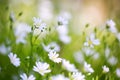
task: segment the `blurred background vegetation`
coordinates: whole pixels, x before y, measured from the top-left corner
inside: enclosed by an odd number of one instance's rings
[[[62,46],[61,49],[61,56],[64,57],[72,62],[74,62],[73,58],[75,57],[72,54],[76,51],[80,50],[81,47],[82,49],[82,45],[85,40],[85,36],[81,36],[82,33],[83,35],[83,30],[85,29],[85,25],[89,23],[89,27],[86,32],[88,33],[93,31],[95,27],[101,27],[107,20],[112,19],[116,22],[116,26],[119,31],[120,29],[120,0],[0,0],[0,44],[5,43],[6,43],[7,46],[6,39],[6,38],[15,40],[14,39],[14,37],[11,38],[11,34],[10,36],[9,31],[12,27],[11,27],[13,22],[15,21],[24,22],[30,24],[31,26],[33,22],[32,20],[34,16],[37,17],[39,17],[46,22],[51,26],[53,26],[57,25],[57,21],[56,19],[58,15],[62,12],[68,12],[71,14],[71,18],[69,26],[70,33],[68,34],[72,36],[72,41],[70,44],[66,45],[60,44]],[[3,55],[0,54],[0,64],[1,66],[6,64],[9,61],[7,57]],[[29,54],[29,48],[27,52],[26,47],[27,46],[24,46],[21,52]],[[14,14],[15,20],[11,20],[10,14],[11,15]],[[116,51],[118,50],[117,56],[120,51],[117,47],[116,50]],[[17,53],[19,51],[21,51],[18,49],[14,51]],[[52,39],[48,41],[48,43],[52,41]],[[20,48],[21,45],[20,45],[16,48]],[[15,47],[13,43],[13,48]],[[110,41],[112,40],[110,39],[109,39]],[[110,43],[111,45],[113,44],[111,43]],[[98,51],[100,50],[98,49],[97,49]],[[52,38],[51,36],[50,38]],[[55,38],[54,40],[56,40]],[[98,69],[97,67],[96,69]],[[2,76],[4,76],[3,74]]]

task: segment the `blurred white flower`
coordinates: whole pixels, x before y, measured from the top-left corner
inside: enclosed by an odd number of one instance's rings
[[[84,61],[84,57],[82,53],[80,52],[76,52],[75,54],[74,52],[74,57],[77,62],[79,63],[83,63]]]
[[[1,44],[0,47],[0,53],[4,55],[8,53],[6,52],[9,52],[11,48],[9,47],[7,47],[3,44]]]
[[[87,54],[86,55],[86,56],[90,56],[94,54],[95,54],[95,52],[93,48],[89,47],[86,47],[82,48],[83,53]]]
[[[105,50],[105,57],[108,58],[110,54],[110,48],[107,47]]]
[[[85,80],[85,75],[84,75],[80,72],[73,72],[72,76],[72,80]]]
[[[16,38],[16,43],[24,43],[25,45],[26,41],[25,38],[27,35],[27,34],[31,32],[31,27],[28,25],[24,23],[20,23],[16,25],[18,26],[15,27],[15,33],[14,31]]]
[[[68,33],[68,27],[64,25],[61,25],[56,28],[56,29],[59,35],[67,35]]]
[[[92,73],[94,72],[93,67],[92,69],[91,65],[86,62],[84,62],[84,68],[85,72]]]
[[[52,80],[70,80],[70,79],[61,74],[57,74],[59,75],[52,76],[51,79]]]
[[[68,20],[60,16],[58,18],[58,25],[67,25],[68,24]]]
[[[64,44],[67,44],[71,42],[71,37],[67,35],[60,35],[59,38]]]
[[[93,57],[95,60],[99,58],[100,54],[99,56],[99,53],[95,53],[93,56]]]
[[[50,60],[51,60],[56,63],[60,63],[62,59],[57,57],[60,55],[58,54],[54,51],[50,51],[48,55]]]
[[[60,47],[56,42],[52,42],[50,43],[46,46],[43,42],[42,45],[45,51],[50,52],[50,51],[54,51],[59,52],[60,51]]]
[[[118,61],[116,57],[115,56],[111,56],[108,60],[108,63],[112,65],[112,66],[117,64]]]
[[[105,64],[104,66],[102,66],[104,74],[105,73],[109,72],[109,66],[108,68]]]
[[[60,12],[59,16],[63,17],[67,20],[69,21],[72,17],[70,13],[65,11],[61,11],[63,12]]]
[[[112,20],[108,20],[106,23],[109,28],[109,30],[113,33],[117,33],[118,32],[115,26],[115,22]]]
[[[41,62],[36,62],[36,66],[33,67],[33,69],[36,73],[37,72],[43,76],[45,73],[48,73],[52,71],[49,69],[49,64]]]
[[[53,11],[53,5],[51,1],[52,0],[41,0],[39,1],[38,10],[38,14],[42,19],[43,20],[48,21],[52,21],[53,15],[54,14]]]
[[[8,54],[8,56],[10,60],[10,61],[13,65],[17,67],[20,66],[20,58],[17,58],[17,55],[12,53],[12,52]]]
[[[73,72],[77,72],[78,71],[75,66],[74,64],[70,64],[70,62],[68,60],[62,59],[62,64],[63,68],[64,68],[68,71]]]
[[[20,75],[21,79],[24,80],[35,80],[35,77],[32,75],[29,76],[29,77],[24,73]]]
[[[93,33],[91,34],[90,35],[90,36],[86,38],[86,42],[84,42],[84,46],[90,46],[92,49],[95,45],[99,45],[100,43],[99,39],[95,39],[95,34]]]
[[[116,70],[116,74],[120,79],[120,68],[117,68]]]
[[[33,23],[34,21],[33,25],[38,28],[41,24],[42,22],[43,21],[39,18],[35,17],[33,17]]]
[[[56,29],[59,35],[59,37],[60,41],[61,41],[65,44],[67,44],[71,42],[71,38],[72,37],[68,36],[68,26],[64,25],[59,25]]]

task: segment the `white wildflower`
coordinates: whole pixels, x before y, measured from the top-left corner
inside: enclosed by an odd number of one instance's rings
[[[109,30],[113,33],[117,33],[118,32],[115,26],[115,22],[112,20],[108,20],[106,23],[109,28]]]
[[[24,80],[35,80],[35,77],[32,75],[29,76],[29,77],[24,73],[20,75],[21,79]]]
[[[7,56],[10,58],[10,62],[15,66],[17,67],[20,66],[20,60],[21,59],[17,58],[17,55],[12,53],[12,52]]]
[[[67,35],[60,35],[59,38],[64,44],[67,44],[71,42],[71,37]]]
[[[111,56],[108,60],[108,63],[112,65],[116,65],[118,61],[116,57],[115,56]]]
[[[52,76],[51,79],[52,80],[70,80],[70,79],[61,74],[57,74],[59,75]]]
[[[75,54],[74,52],[74,57],[77,62],[79,63],[83,63],[84,59],[84,57],[82,53],[80,52],[76,52]]]
[[[84,75],[80,72],[73,72],[72,76],[72,80],[85,80],[85,75]]]
[[[43,76],[45,73],[48,73],[52,71],[49,69],[49,64],[41,62],[36,62],[36,66],[33,67],[33,69],[36,73],[37,72]]]
[[[116,70],[116,74],[120,79],[120,68],[117,68]]]
[[[109,72],[109,66],[108,68],[105,64],[102,68],[103,68],[103,72],[105,73]]]
[[[84,68],[85,72],[92,73],[94,72],[93,67],[92,69],[91,65],[86,62],[84,62]]]
[[[50,43],[46,46],[43,42],[42,45],[45,51],[50,52],[50,51],[54,51],[59,52],[60,51],[60,47],[56,42],[52,42]]]
[[[67,60],[63,59],[62,62],[62,66],[67,70],[71,72],[77,72],[78,71],[75,66],[74,64],[69,64],[71,63]]]
[[[16,43],[24,43],[25,45],[26,41],[25,39],[27,35],[27,34],[31,32],[31,27],[28,25],[24,23],[20,23],[16,25],[18,26],[15,27],[15,33],[16,39]]]
[[[51,60],[56,63],[60,63],[62,59],[57,57],[60,55],[58,54],[54,51],[50,51],[48,55],[50,60]]]
[[[6,52],[9,52],[11,48],[9,47],[7,47],[3,44],[1,44],[0,47],[0,53],[4,55],[8,53]]]
[[[110,54],[110,48],[107,47],[105,50],[105,57],[108,58]]]
[[[95,52],[93,48],[88,47],[84,47],[83,49],[82,47],[83,54],[84,52],[86,56],[90,56],[94,54]]]
[[[95,53],[93,56],[93,57],[95,60],[99,58],[100,57],[99,53]]]
[[[33,25],[38,28],[41,24],[42,22],[43,21],[39,18],[33,17],[33,20],[34,24]]]
[[[86,42],[84,42],[84,46],[90,46],[92,49],[95,45],[99,45],[100,43],[99,39],[95,39],[95,34],[93,33],[89,35],[91,36],[86,38]]]
[[[68,21],[64,18],[60,16],[58,18],[58,25],[67,25],[68,23]]]

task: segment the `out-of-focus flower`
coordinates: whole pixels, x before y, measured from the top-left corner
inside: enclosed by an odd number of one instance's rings
[[[39,1],[38,10],[38,14],[42,19],[43,20],[48,21],[52,21],[54,13],[53,12],[53,5],[51,0],[41,0]]]
[[[11,48],[9,47],[7,47],[3,44],[1,44],[0,47],[0,53],[4,55],[8,53],[6,52],[9,52]]]
[[[60,35],[59,38],[64,44],[67,44],[71,42],[71,37],[67,35]]]
[[[105,50],[105,57],[108,58],[110,54],[110,49],[107,47]]]
[[[32,75],[29,76],[29,77],[24,73],[20,75],[21,79],[24,80],[35,80],[35,77]]]
[[[60,16],[58,18],[58,25],[67,25],[68,24],[68,20],[67,20],[64,18]]]
[[[8,53],[8,57],[10,58],[10,62],[15,66],[17,67],[20,66],[20,60],[21,59],[17,58],[17,55],[12,53],[12,51],[9,55]]]
[[[115,56],[111,56],[108,60],[108,63],[112,65],[116,65],[118,61],[116,57]]]
[[[72,80],[85,80],[85,75],[84,75],[80,72],[73,72],[72,76]]]
[[[50,78],[53,80],[70,80],[70,79],[61,74],[53,76]]]
[[[67,35],[68,33],[68,27],[64,25],[60,25],[62,26],[58,26],[56,29],[59,35]]]
[[[117,33],[118,32],[115,26],[115,22],[112,20],[108,20],[106,23],[106,24],[109,28],[108,29],[113,33]]]
[[[86,55],[86,56],[90,56],[96,53],[93,48],[87,47],[83,47],[85,48],[82,48],[83,53],[87,54]]]
[[[60,55],[58,54],[54,51],[50,51],[48,55],[50,60],[51,60],[56,63],[60,63],[62,59],[57,57]]]
[[[94,58],[95,60],[99,58],[100,54],[99,56],[99,53],[95,53],[93,56],[93,60]]]
[[[33,67],[33,69],[36,73],[37,72],[43,76],[45,74],[51,72],[51,70],[49,68],[49,64],[41,62],[36,62],[36,66]]]
[[[31,32],[31,27],[28,25],[24,23],[20,23],[16,25],[18,26],[15,27],[15,34],[17,41],[16,39],[16,43],[24,43],[25,45],[26,41],[25,38],[27,35],[27,34]]]
[[[86,62],[84,62],[84,68],[85,72],[92,73],[94,72],[93,67],[92,69],[91,65]]]
[[[109,68],[105,65],[101,68],[103,68],[103,72],[105,73],[109,72]]]
[[[74,64],[70,64],[70,62],[64,59],[63,58],[62,63],[63,68],[64,68],[69,71],[72,72],[77,72],[79,70],[76,69]]]
[[[100,43],[99,39],[95,39],[95,34],[93,33],[89,35],[91,36],[86,38],[86,42],[84,42],[84,46],[90,46],[92,49],[94,46],[95,45],[99,45]]]
[[[56,42],[52,42],[50,43],[46,46],[43,42],[42,45],[45,51],[50,52],[50,51],[54,51],[59,52],[60,51],[60,47]]]
[[[75,54],[74,52],[74,57],[77,62],[79,63],[83,63],[84,61],[84,57],[82,53],[80,52],[76,52]]]
[[[116,74],[120,79],[120,68],[117,68],[116,70]]]

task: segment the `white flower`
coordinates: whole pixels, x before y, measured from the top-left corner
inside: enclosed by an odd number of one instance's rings
[[[109,72],[109,68],[105,65],[101,68],[103,68],[103,72],[105,73]]]
[[[120,79],[120,68],[117,68],[116,70],[116,74]]]
[[[77,72],[79,70],[76,69],[74,64],[70,64],[70,62],[64,59],[62,59],[62,66],[67,70],[71,72]]]
[[[68,23],[67,19],[64,18],[60,16],[58,18],[58,25],[67,25]]]
[[[95,52],[93,48],[88,47],[84,47],[83,49],[82,47],[83,54],[84,52],[86,56],[90,56],[94,54]]]
[[[108,58],[110,54],[110,48],[107,47],[105,50],[105,57]]]
[[[118,32],[115,26],[115,22],[112,20],[108,20],[106,23],[108,27],[109,25],[109,30],[113,33],[117,33]]]
[[[7,56],[9,57],[12,64],[17,67],[20,66],[20,60],[21,59],[17,58],[17,55],[12,53],[12,52]]]
[[[57,57],[60,55],[58,54],[54,51],[50,51],[48,55],[50,60],[51,60],[56,63],[60,63],[62,59]]]
[[[52,76],[52,78],[50,79],[55,80],[68,80],[70,79],[61,74],[58,75]]]
[[[4,55],[8,53],[6,52],[9,52],[11,48],[9,47],[7,47],[3,44],[1,44],[0,47],[0,53]]]
[[[99,53],[95,53],[93,56],[93,57],[95,60],[99,58],[100,54],[99,56]]]
[[[75,54],[74,52],[74,57],[77,62],[79,63],[83,63],[84,59],[84,57],[82,53],[80,52],[76,52]]]
[[[31,74],[28,78],[27,75],[24,73],[20,75],[21,79],[24,80],[35,80],[35,77],[32,75]]]
[[[72,80],[85,80],[85,75],[84,75],[80,72],[73,72],[72,76]]]
[[[43,42],[42,45],[45,51],[50,52],[51,50],[54,51],[59,52],[60,51],[60,47],[56,42],[52,42],[50,43],[46,46]]]
[[[64,25],[61,25],[56,28],[56,29],[59,35],[67,35],[68,33],[68,27]]]
[[[25,39],[27,35],[27,34],[31,32],[31,27],[28,25],[24,23],[20,23],[16,25],[18,26],[15,27],[15,33],[14,31],[16,38],[16,43],[24,43],[25,45],[26,41]]]
[[[59,38],[64,44],[67,44],[71,42],[71,37],[67,35],[60,35]]]
[[[47,27],[46,23],[42,22],[43,21],[39,18],[33,17],[34,24],[33,22],[33,24],[35,28],[34,29],[34,33],[32,33],[36,36],[40,36],[39,35],[43,36],[47,34],[48,31],[47,30],[48,27]]]
[[[49,69],[49,64],[41,62],[36,62],[36,66],[33,67],[33,69],[36,73],[37,72],[43,76],[45,73],[48,73],[52,71]]]
[[[33,17],[33,20],[34,24],[32,24],[36,27],[39,27],[41,25],[42,21],[40,18]]]
[[[118,61],[116,57],[115,56],[111,56],[108,60],[108,63],[112,65],[112,66],[117,64]]]
[[[91,36],[86,38],[86,42],[84,42],[84,46],[90,46],[92,49],[94,46],[95,45],[99,45],[100,43],[99,39],[95,39],[95,34],[93,33],[89,35]]]
[[[92,69],[91,65],[86,62],[84,62],[84,68],[85,72],[92,73],[94,72],[93,67]]]

